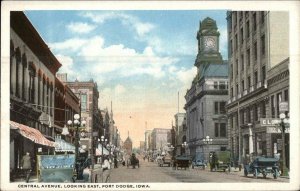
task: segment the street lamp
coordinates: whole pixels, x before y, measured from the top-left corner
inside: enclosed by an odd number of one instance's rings
[[[182,142],[182,146],[184,149],[184,155],[186,155],[186,149],[188,146],[188,145],[185,141],[183,144]]]
[[[290,123],[289,122],[284,113],[281,113],[279,116],[281,120],[280,127],[281,125],[282,141],[282,161],[283,159],[282,166],[283,164],[282,171],[283,171],[282,174],[283,176],[287,176],[288,175],[288,171],[286,165],[286,158],[285,154],[286,156],[285,145],[285,134],[286,124]]]
[[[101,148],[102,148],[101,152],[102,150],[101,155],[102,155],[101,158],[101,165],[103,165],[104,158],[103,149],[104,145],[107,141],[107,139],[105,139],[105,138],[102,134],[101,139]]]
[[[207,145],[207,150],[208,150],[209,146],[208,145],[211,144],[212,144],[213,139],[208,136],[206,136],[206,137],[202,139],[203,144]],[[209,154],[209,153],[208,152],[208,154]],[[207,159],[207,161],[208,161],[208,160]]]
[[[83,173],[79,172],[79,166],[81,166],[81,164],[79,160],[78,154],[79,148],[79,130],[81,131],[85,129],[86,121],[84,120],[83,119],[80,123],[80,116],[79,114],[75,114],[74,116],[74,120],[68,120],[67,122],[69,129],[75,131],[75,166],[74,164],[76,175],[76,180],[81,179]],[[68,128],[65,126],[63,129],[63,130],[62,134],[65,135],[69,134]]]

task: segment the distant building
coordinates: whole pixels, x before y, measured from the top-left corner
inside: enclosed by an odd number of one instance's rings
[[[139,148],[142,152],[144,149],[145,142],[144,141],[140,141],[140,147]]]
[[[80,110],[81,120],[85,120],[86,122],[86,133],[85,135],[80,137],[81,144],[86,145],[89,152],[92,153],[94,152],[94,149],[92,149],[96,143],[99,137],[99,133],[101,129],[100,114],[98,107],[99,92],[98,89],[97,85],[93,80],[82,82],[76,80],[73,82],[69,82],[71,81],[65,82],[65,83],[80,99]],[[71,118],[67,120],[73,120],[73,116],[68,116]]]
[[[145,151],[149,151],[152,150],[151,147],[151,136],[152,130],[146,130],[145,133]]]
[[[187,151],[191,156],[195,156],[199,153],[203,153],[208,161],[209,151],[220,150],[226,150],[228,145],[227,132],[227,122],[225,106],[228,99],[228,65],[226,61],[223,61],[222,57],[219,51],[219,38],[220,34],[215,20],[207,17],[200,24],[199,30],[197,34],[198,44],[198,54],[194,65],[197,67],[197,74],[194,79],[190,88],[185,95],[186,103],[185,107],[186,111],[187,129],[187,141],[188,146]],[[208,136],[212,141],[208,143],[202,140]]]
[[[125,152],[127,155],[131,155],[132,153],[132,141],[130,137],[129,138],[129,133],[128,131],[128,136],[126,140],[125,140],[123,144],[123,148]]]
[[[186,137],[186,132],[187,128],[186,123],[186,114],[184,113],[178,113],[174,116],[175,118],[175,128],[174,126],[175,134],[175,145],[172,146],[174,146],[176,150],[175,151],[176,154],[179,155],[183,154],[183,150],[182,145],[187,140]]]
[[[155,128],[152,130],[151,137],[151,142],[152,146],[151,147],[153,151],[157,150],[162,151],[162,150],[167,144],[171,142],[171,129]]]
[[[230,76],[229,80],[230,96],[227,106],[228,121],[229,144],[236,161],[242,163],[246,156],[251,154],[256,155],[265,155],[272,156],[274,153],[281,152],[282,145],[280,141],[282,136],[276,130],[276,126],[271,126],[267,127],[260,124],[260,120],[264,118],[279,118],[279,103],[284,101],[289,102],[289,12],[267,11],[228,11],[227,17],[229,48],[229,71]],[[288,165],[289,149],[289,133],[286,133],[286,147],[287,151],[286,156]]]

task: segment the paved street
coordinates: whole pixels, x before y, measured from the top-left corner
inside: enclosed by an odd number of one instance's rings
[[[111,170],[111,176],[110,181],[111,183],[130,182],[150,182],[154,183],[165,182],[194,182],[198,183],[205,182],[216,182],[220,183],[225,182],[268,182],[272,183],[277,182],[289,182],[289,180],[285,178],[279,178],[274,180],[272,176],[268,176],[265,180],[262,176],[256,179],[252,176],[244,177],[243,172],[234,171],[229,173],[227,172],[210,172],[208,169],[204,170],[198,168],[185,170],[183,169],[174,170],[170,167],[160,167],[154,162],[150,162],[144,161],[140,158],[140,168],[132,169],[132,167],[120,166],[119,168]]]

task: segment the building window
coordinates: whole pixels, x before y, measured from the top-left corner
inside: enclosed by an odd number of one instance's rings
[[[264,17],[265,17],[263,10],[261,13],[260,11],[260,20],[261,24],[263,24],[265,19]]]
[[[215,123],[215,137],[219,137],[219,124],[217,123]]]
[[[275,116],[275,99],[273,94],[271,97],[271,114],[272,116],[270,117],[274,118]]]
[[[214,89],[218,89],[218,82],[214,82]]]
[[[219,102],[214,102],[214,107],[215,109],[214,110],[215,114],[219,114]]]
[[[247,52],[247,63],[249,67],[250,65],[250,49],[248,49]]]
[[[225,108],[226,102],[220,102],[220,114],[226,114],[226,112]]]
[[[282,101],[282,93],[281,92],[277,94],[277,102],[276,107],[277,111],[277,115],[278,117],[280,113],[279,109],[279,105]]]
[[[29,90],[29,103],[34,103],[35,91],[35,85],[34,81],[35,77],[35,73],[34,69],[30,67],[29,70],[29,88],[28,86]]]
[[[238,70],[238,63],[239,65],[238,60],[237,58],[236,60],[236,72],[237,76],[239,71]]]
[[[215,137],[226,137],[226,123],[215,123]]]
[[[240,31],[240,35],[241,45],[243,42],[243,28],[241,28]]]
[[[229,45],[229,51],[230,49],[229,54],[229,56],[230,58],[233,52],[233,44],[231,39]]]
[[[247,110],[246,116],[247,114],[247,121],[248,123],[251,122],[251,112],[249,107]]]
[[[236,84],[236,96],[237,96],[239,92],[238,88],[238,84]]]
[[[81,111],[86,111],[87,109],[87,95],[85,94],[81,94]]]
[[[255,42],[254,47],[254,60],[256,61],[257,59],[257,42]],[[255,62],[255,63],[256,63],[256,62]]]
[[[254,84],[255,86],[258,82],[258,75],[257,71],[255,71],[254,76]]]
[[[253,13],[253,30],[255,33],[256,30],[256,26],[257,28],[256,23],[256,13]]]
[[[289,94],[288,89],[286,90],[284,90],[284,101],[288,102],[289,100]]]
[[[250,90],[251,84],[251,77],[249,75],[247,81],[248,79],[248,90]]]
[[[233,64],[231,64],[231,79],[233,79]]]
[[[226,137],[226,123],[220,123],[220,137]]]
[[[266,109],[265,102],[262,102],[261,105],[261,117],[264,118],[266,117]]]
[[[244,80],[242,80],[242,91],[246,90],[245,89]]]
[[[231,97],[234,97],[233,91],[233,87],[231,87]]]
[[[262,68],[262,82],[264,82],[266,78],[266,70],[264,65]]]
[[[245,70],[244,69],[244,55],[242,53],[241,58],[241,71]]]
[[[261,38],[261,52],[264,57],[265,54],[265,36],[264,34]]]
[[[232,129],[234,125],[233,124],[233,116],[231,116],[230,119],[230,125]]]
[[[235,38],[235,50],[237,50],[238,46],[238,38],[236,33]]]
[[[248,20],[246,23],[246,37],[249,38],[250,34],[250,25]]]
[[[240,120],[241,124],[244,124],[244,111],[240,111]]]
[[[224,90],[226,89],[226,85],[225,81],[220,81],[219,84],[219,89]]]
[[[257,105],[254,106],[254,110],[253,113],[254,111],[253,116],[254,114],[253,118],[254,116],[254,121],[258,121],[258,110],[256,109],[258,109]]]

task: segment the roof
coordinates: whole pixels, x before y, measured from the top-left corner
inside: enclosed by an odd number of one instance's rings
[[[203,71],[201,75],[201,77],[228,77],[228,64],[226,63],[223,64],[210,64],[206,66],[208,67],[203,67],[205,68],[201,71]]]
[[[130,137],[128,136],[126,140],[125,139],[124,144],[125,142],[129,142],[132,143],[132,141]]]

